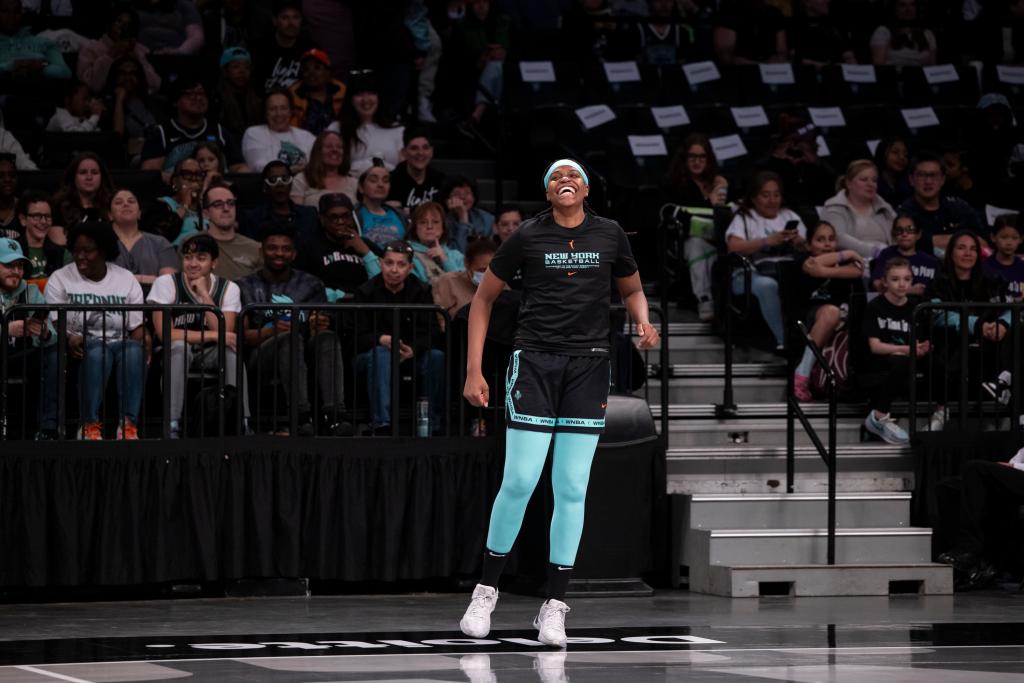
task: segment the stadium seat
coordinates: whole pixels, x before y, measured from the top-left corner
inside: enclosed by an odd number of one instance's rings
[[[541,108],[580,106],[581,101],[582,81],[579,65],[574,62],[552,62],[555,75],[555,81],[537,82],[523,81],[522,62],[506,62],[504,73],[505,102],[511,113],[522,113]]]
[[[123,168],[126,162],[123,142],[118,134],[111,132],[44,132],[42,136],[38,164],[42,167],[64,169],[76,154],[91,152],[103,159],[108,168]]]

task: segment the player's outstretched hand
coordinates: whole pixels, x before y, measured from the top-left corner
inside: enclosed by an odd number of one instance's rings
[[[476,373],[467,376],[463,394],[466,399],[475,407],[487,407],[489,400],[489,388],[486,381],[480,373]]]
[[[639,349],[651,349],[658,345],[660,338],[658,331],[651,324],[637,323],[637,334],[640,339],[637,345]]]

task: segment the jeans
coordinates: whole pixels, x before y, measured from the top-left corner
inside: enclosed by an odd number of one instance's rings
[[[762,275],[754,271],[751,275],[751,283],[752,293],[758,301],[761,313],[776,340],[778,346],[784,345],[785,339],[784,325],[778,283],[774,278]],[[735,270],[732,275],[732,290],[735,295],[744,295],[744,270]]]
[[[500,61],[487,61],[484,65],[481,71],[478,84],[479,88],[475,96],[475,104],[489,104],[493,101],[498,102],[501,100],[501,95],[503,88],[504,63]]]
[[[372,350],[358,354],[356,361],[356,369],[358,373],[367,375],[368,391],[370,402],[371,428],[385,426],[391,424],[391,349],[378,345]],[[430,349],[415,359],[418,388],[418,397],[426,397],[430,400],[431,422],[434,429],[438,429],[442,423],[440,419],[443,393],[444,352],[436,349]]]
[[[87,423],[99,421],[99,409],[112,368],[116,368],[117,389],[119,399],[118,414],[136,423],[142,398],[145,376],[145,366],[142,342],[132,340],[113,340],[107,341],[97,338],[88,338],[85,343],[85,354],[79,369],[79,393],[81,422]]]
[[[321,402],[320,407],[325,413],[344,411],[344,366],[339,339],[334,331],[324,331],[306,339],[299,334],[299,343],[303,345],[298,355],[297,367],[292,368],[291,333],[284,333],[270,337],[260,344],[254,357],[250,362],[255,366],[249,372],[256,372],[255,380],[261,390],[265,387],[280,384],[288,401],[295,401],[299,415],[308,415],[311,411],[308,382],[309,376],[308,366],[312,362],[314,369],[314,380]]]

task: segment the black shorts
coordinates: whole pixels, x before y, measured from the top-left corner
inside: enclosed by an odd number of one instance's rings
[[[610,363],[607,356],[572,356],[525,350],[516,350],[511,355],[506,377],[506,420],[509,427],[542,432],[566,432],[599,434],[604,430],[606,408],[610,382]]]

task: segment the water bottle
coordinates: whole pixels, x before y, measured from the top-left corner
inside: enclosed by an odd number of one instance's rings
[[[428,398],[419,398],[416,403],[416,435],[419,437],[426,437],[430,436],[430,404]]]

